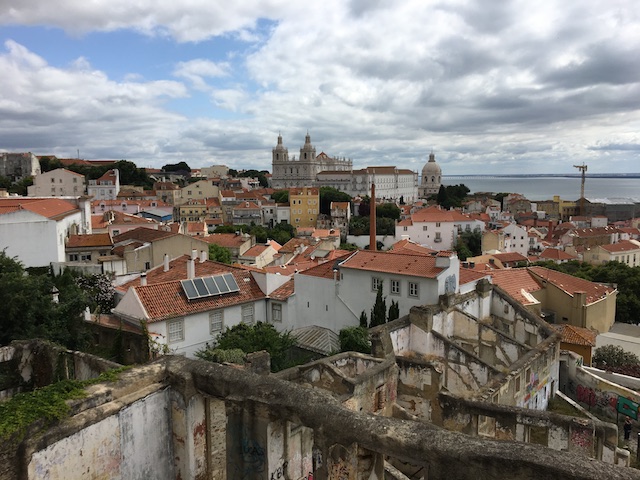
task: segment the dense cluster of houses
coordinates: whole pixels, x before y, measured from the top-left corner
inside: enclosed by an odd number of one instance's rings
[[[378,368],[370,359],[367,367],[383,375],[373,394],[354,395],[350,408],[362,401],[371,412],[389,413],[398,405],[408,416],[461,431],[472,429],[476,434],[496,438],[509,429],[496,423],[496,415],[487,405],[510,409],[501,412],[522,419],[522,408],[544,411],[555,394],[569,383],[561,365],[561,350],[577,352],[588,365],[597,335],[608,333],[614,324],[617,286],[591,282],[530,263],[543,259],[559,263],[577,259],[597,264],[615,260],[636,267],[640,261],[640,219],[611,223],[603,216],[561,218],[570,206],[543,209],[516,194],[505,197],[502,204],[479,194],[459,210],[446,210],[422,200],[400,207],[394,235],[378,238],[384,249],[345,249],[345,242],[369,245],[372,235],[364,239],[346,235],[351,217],[356,211],[351,202],[333,202],[329,216],[321,214],[319,187],[290,187],[287,204],[272,201],[273,189],[260,187],[254,180],[225,178],[224,168],[212,168],[207,177],[181,187],[166,178],[158,178],[153,192],[122,186],[115,168],[90,183],[64,168],[37,175],[29,197],[0,197],[0,244],[27,267],[51,266],[56,272],[69,267],[88,273],[110,274],[116,291],[116,307],[108,314],[87,312],[86,318],[94,325],[112,329],[125,324],[128,332],[147,334],[152,355],[171,353],[193,358],[198,351],[215,345],[217,337],[228,327],[265,321],[297,338],[298,347],[325,356],[339,349],[338,334],[345,328],[358,326],[370,313],[380,290],[387,304],[398,304],[399,319],[371,330],[374,352],[380,358],[394,357],[393,365]],[[296,227],[296,237],[281,245],[271,239],[261,243],[239,229],[233,233],[212,233],[219,224],[276,226],[284,222]],[[598,437],[599,449],[583,453],[613,463],[625,463],[615,441]],[[460,238],[468,234],[481,239],[482,255],[461,260],[455,252]],[[210,260],[211,244],[229,250],[231,265]],[[532,419],[521,425],[514,420],[512,437],[528,442]],[[474,412],[472,424],[460,424],[457,402],[468,402],[463,409]],[[545,417],[541,424],[562,429],[557,420]],[[315,382],[298,371],[291,381]],[[561,434],[572,439],[571,426]],[[327,364],[316,368],[339,371]],[[438,397],[445,390],[451,398]],[[548,446],[554,437],[549,429]]]

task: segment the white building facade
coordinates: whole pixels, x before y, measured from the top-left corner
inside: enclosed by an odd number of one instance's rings
[[[77,196],[84,195],[86,190],[85,181],[85,177],[82,175],[63,168],[52,170],[33,177],[34,184],[28,187],[28,196],[33,197],[60,196]]]

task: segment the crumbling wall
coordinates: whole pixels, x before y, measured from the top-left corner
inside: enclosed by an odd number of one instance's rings
[[[476,436],[480,435],[497,439],[536,443],[543,445],[555,450],[575,452],[585,456],[617,464],[621,453],[618,449],[618,430],[616,425],[593,419],[578,418],[554,413],[523,409],[464,399],[441,392],[439,397],[443,418],[443,424],[448,430],[457,431]],[[624,458],[628,458],[625,453]]]

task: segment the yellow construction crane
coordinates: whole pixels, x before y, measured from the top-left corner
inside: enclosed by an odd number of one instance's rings
[[[584,163],[581,165],[575,165],[573,166],[581,171],[581,184],[580,207],[580,215],[584,215],[585,211],[584,209],[585,191],[585,182],[587,167]]]

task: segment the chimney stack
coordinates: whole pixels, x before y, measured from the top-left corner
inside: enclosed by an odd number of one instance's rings
[[[169,258],[168,254],[165,253],[164,256],[164,269],[163,267],[164,272],[168,272],[170,267],[169,266]]]
[[[140,286],[146,286],[147,284],[147,277],[146,273],[141,273],[140,278]]]
[[[375,188],[375,184],[373,181],[371,187],[370,212],[370,238],[369,251],[376,251],[376,205]]]
[[[201,250],[200,253],[200,263],[201,263],[205,262],[208,258],[208,255],[206,251],[205,250]]]

